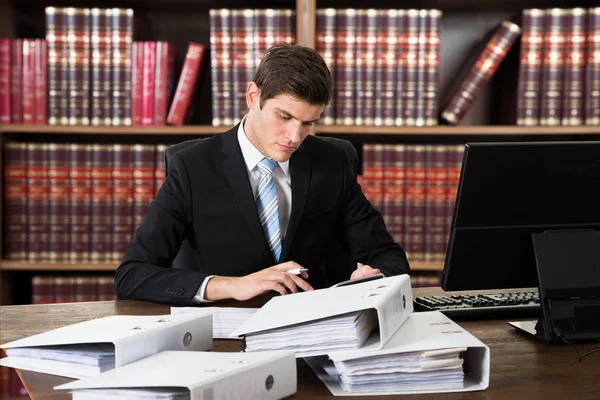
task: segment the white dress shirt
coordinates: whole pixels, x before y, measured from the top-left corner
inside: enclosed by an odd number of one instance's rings
[[[285,236],[289,222],[291,211],[292,202],[291,183],[291,177],[289,171],[289,160],[284,162],[278,162],[279,166],[274,169],[273,176],[276,187],[278,201],[280,222],[281,240],[283,240]],[[260,181],[261,175],[256,165],[265,157],[248,139],[243,128],[245,121],[245,116],[238,128],[237,134],[238,140],[245,163],[254,198],[256,198]],[[210,275],[205,279],[194,298],[194,301],[202,303],[211,302],[204,299],[204,295],[207,283],[215,275]]]

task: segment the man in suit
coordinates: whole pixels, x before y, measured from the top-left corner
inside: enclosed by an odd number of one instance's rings
[[[346,272],[347,280],[382,272],[387,276],[408,273],[409,269],[405,253],[386,230],[382,217],[364,196],[343,148],[310,135],[332,95],[333,82],[325,61],[312,49],[300,46],[277,45],[267,51],[247,89],[246,98],[249,112],[238,125],[229,131],[180,150],[171,157],[168,176],[152,204],[143,223],[137,230],[116,272],[115,285],[119,297],[190,306],[199,303],[231,298],[246,300],[273,290],[282,294],[323,287],[329,284],[320,266],[328,245],[334,239],[338,239],[363,266]],[[193,245],[201,271],[169,268],[185,238]],[[298,268],[309,269],[297,275],[288,271]]]

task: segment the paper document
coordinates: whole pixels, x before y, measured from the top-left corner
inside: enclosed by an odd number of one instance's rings
[[[230,337],[231,333],[238,328],[254,314],[257,312],[258,308],[219,307],[171,307],[171,314],[198,313],[209,313],[213,315],[213,339],[238,339]]]
[[[376,340],[369,338],[362,348],[352,351],[331,352],[326,356],[306,358],[307,363],[335,396],[399,394],[448,392],[481,390],[487,388],[489,379],[489,348],[462,328],[438,311],[413,313],[382,348],[378,348]]]

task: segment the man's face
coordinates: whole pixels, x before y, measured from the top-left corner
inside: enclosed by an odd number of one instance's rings
[[[313,105],[285,94],[274,97],[264,102],[262,109],[260,107],[260,91],[253,82],[248,85],[247,96],[249,112],[245,122],[244,129],[249,140],[262,154],[279,162],[286,162],[306,137],[313,132],[314,126],[324,109],[324,105]]]

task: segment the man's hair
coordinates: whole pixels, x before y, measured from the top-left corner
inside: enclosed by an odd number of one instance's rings
[[[262,108],[265,101],[281,94],[289,95],[297,99],[305,101],[312,105],[326,105],[330,102],[333,91],[333,80],[330,72],[324,60],[314,49],[298,45],[279,44],[269,48],[265,53],[254,75],[253,80],[261,91],[260,98],[260,108]]]

